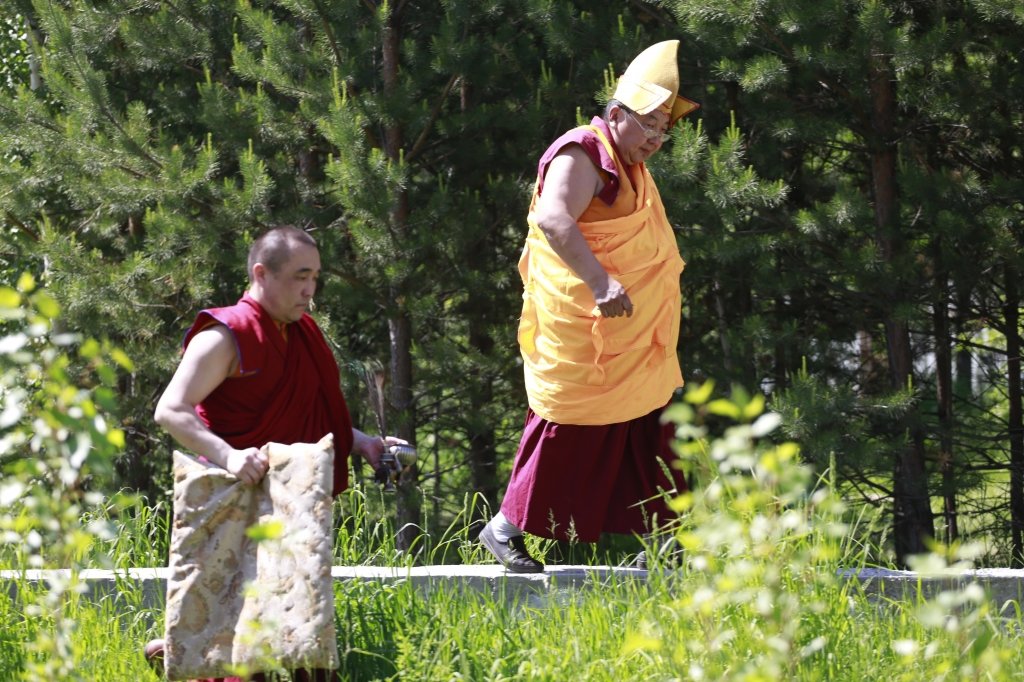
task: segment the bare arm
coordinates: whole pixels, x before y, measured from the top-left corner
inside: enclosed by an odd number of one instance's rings
[[[232,473],[244,482],[252,484],[259,482],[266,473],[268,459],[258,448],[235,449],[207,428],[195,413],[195,407],[233,373],[237,360],[234,340],[226,327],[218,324],[202,330],[194,336],[184,353],[178,367],[157,404],[154,418],[178,443]]]
[[[557,155],[548,167],[543,190],[534,212],[535,220],[554,251],[591,290],[602,315],[606,317],[631,316],[634,307],[624,287],[603,268],[591,250],[582,234],[577,221],[595,196],[602,190],[603,183],[593,163],[579,145],[570,145]]]

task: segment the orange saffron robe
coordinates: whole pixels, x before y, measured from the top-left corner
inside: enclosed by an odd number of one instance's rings
[[[621,186],[611,206],[596,196],[577,222],[589,246],[602,266],[625,287],[634,307],[632,317],[601,318],[591,291],[552,249],[533,216],[543,179],[537,179],[528,218],[529,230],[518,268],[524,285],[524,301],[518,332],[530,408],[542,418],[559,424],[602,425],[628,421],[665,406],[683,381],[676,351],[681,313],[680,275],[685,265],[656,187],[644,163],[627,168],[618,157],[608,136],[597,125],[583,126],[595,133],[616,165]]]

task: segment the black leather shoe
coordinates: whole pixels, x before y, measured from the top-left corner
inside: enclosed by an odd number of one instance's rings
[[[526,548],[522,535],[510,537],[505,543],[496,538],[488,523],[479,534],[478,539],[504,567],[510,573],[541,573],[544,569],[543,564],[531,557]]]

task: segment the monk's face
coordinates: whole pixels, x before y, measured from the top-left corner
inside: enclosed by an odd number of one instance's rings
[[[257,299],[272,318],[281,323],[297,322],[307,310],[314,295],[321,270],[321,264],[318,251],[315,247],[304,244],[298,244],[293,247],[289,259],[275,272],[259,263],[254,268],[258,293]]]
[[[634,165],[645,161],[660,149],[668,129],[669,116],[665,111],[656,110],[644,115],[638,114],[623,108],[613,108],[610,114],[610,128],[615,144],[624,164]]]

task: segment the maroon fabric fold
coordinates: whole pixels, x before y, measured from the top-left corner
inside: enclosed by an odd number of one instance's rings
[[[617,166],[614,158],[612,158],[596,133],[587,126],[581,126],[568,131],[554,141],[544,153],[538,163],[537,181],[538,185],[537,194],[542,191],[548,167],[556,155],[569,144],[577,144],[581,147],[597,168],[603,170],[606,174],[604,186],[598,196],[609,206],[613,204],[618,194],[620,183]],[[607,125],[601,117],[594,117],[589,125],[601,129],[606,138],[611,140],[611,134]]]
[[[333,492],[336,496],[348,487],[348,457],[353,444],[351,419],[340,387],[338,366],[316,322],[307,313],[297,322],[288,325],[285,336],[260,304],[246,293],[235,306],[201,310],[185,338],[184,348],[197,333],[214,322],[222,323],[232,332],[238,352],[239,374],[227,379],[196,407],[196,414],[211,430],[235,448],[260,447],[269,442],[288,444],[303,442],[315,443],[328,432],[333,432],[335,456]]]

